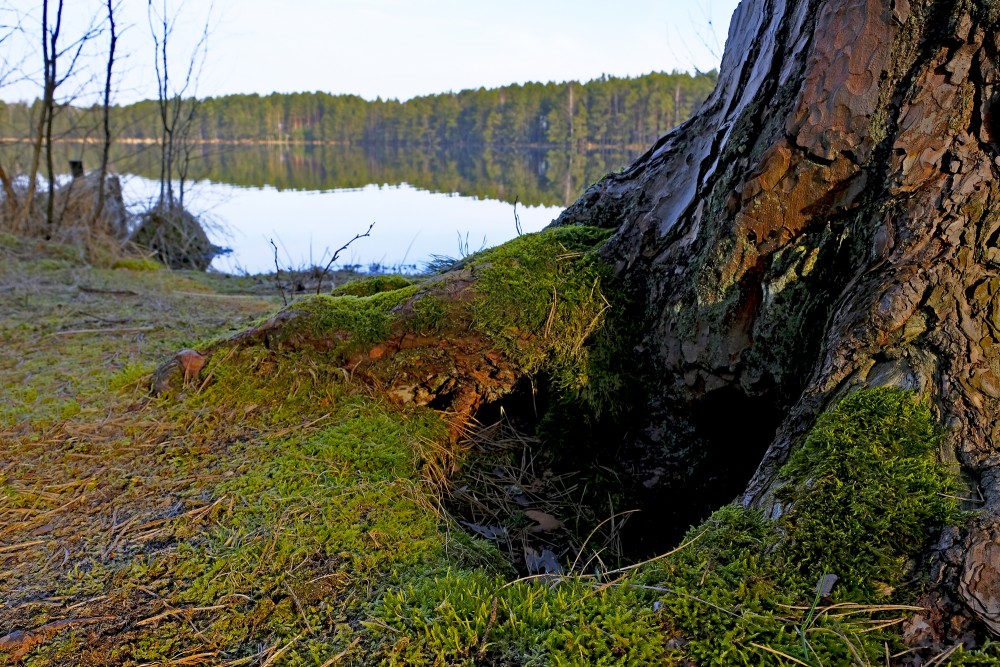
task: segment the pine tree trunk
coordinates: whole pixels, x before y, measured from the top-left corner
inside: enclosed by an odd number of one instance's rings
[[[717,89],[698,114],[625,170],[594,185],[557,222],[618,228],[604,252],[619,276],[641,300],[648,323],[638,350],[649,388],[638,459],[663,460],[666,453],[721,450],[696,414],[739,415],[749,443],[757,436],[763,446],[748,458],[760,463],[743,493],[743,503],[777,512],[778,470],[821,411],[856,385],[896,385],[930,396],[949,432],[942,452],[968,479],[976,518],[942,535],[928,601],[935,611],[909,623],[910,642],[956,639],[977,626],[1000,632],[1000,460],[996,446],[1000,392],[1000,199],[996,182],[1000,161],[1000,121],[992,114],[1000,95],[1000,4],[991,0],[744,0],[734,15]]]

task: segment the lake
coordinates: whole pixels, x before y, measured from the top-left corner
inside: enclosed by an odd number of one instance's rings
[[[211,268],[228,273],[261,273],[275,269],[274,240],[282,270],[326,263],[339,248],[374,223],[370,236],[353,242],[338,258],[337,265],[357,266],[362,270],[385,268],[407,272],[417,271],[436,254],[457,257],[507,240],[517,235],[513,205],[502,201],[421,190],[405,183],[397,185],[368,185],[362,188],[319,190],[278,190],[272,186],[244,187],[204,180],[193,184],[187,196],[191,210],[207,221],[207,233],[215,244],[233,249],[230,254],[215,258]],[[539,231],[560,213],[562,206],[517,206],[517,212],[524,232]],[[135,202],[152,200],[159,183],[136,175],[123,176],[125,199]]]
[[[338,258],[338,266],[379,267],[415,272],[434,256],[458,257],[508,240],[516,235],[515,207],[523,232],[538,231],[560,214],[589,184],[629,163],[636,155],[621,151],[573,151],[564,149],[490,150],[443,149],[422,147],[371,150],[358,146],[304,145],[237,145],[203,144],[194,147],[184,204],[205,220],[212,241],[233,251],[213,261],[212,268],[229,273],[274,271],[274,240],[282,269],[327,263],[333,251],[375,222],[370,237],[357,240]],[[126,200],[137,210],[149,205],[157,193],[158,158],[155,146],[129,144],[116,146],[112,156],[113,168],[122,175]],[[76,144],[62,145],[64,160],[81,158],[89,169],[99,164],[96,148]]]

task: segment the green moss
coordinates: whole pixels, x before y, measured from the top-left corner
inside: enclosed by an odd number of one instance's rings
[[[522,236],[508,243],[477,256],[471,263],[477,278],[476,287],[480,295],[473,304],[474,324],[526,372],[532,375],[546,369],[561,390],[587,386],[588,339],[601,327],[610,305],[602,292],[602,281],[608,277],[609,269],[590,252],[610,235],[610,231],[589,227],[562,227]]]
[[[968,650],[960,647],[949,659],[947,664],[951,667],[994,667],[1000,663],[1000,644],[990,639],[989,639],[981,646],[974,650]]]
[[[387,627],[397,632],[395,641],[384,649],[384,664],[395,666],[410,665],[467,665],[484,664],[563,665],[633,665],[662,664],[666,655],[666,641],[650,599],[640,591],[626,587],[601,587],[585,581],[565,581],[555,587],[523,582],[508,585],[500,578],[477,572],[451,572],[441,578],[426,579],[389,593],[375,612],[378,622],[369,626],[376,630]]]
[[[424,295],[413,303],[413,314],[408,323],[409,328],[414,332],[421,335],[428,335],[438,333],[449,324],[449,315],[453,312],[451,306],[442,298],[432,295]]]
[[[838,575],[847,587],[868,594],[880,583],[895,586],[904,574],[906,560],[919,554],[942,524],[958,519],[955,502],[947,496],[954,493],[954,478],[937,460],[936,453],[942,434],[925,403],[915,401],[911,393],[883,388],[855,392],[842,401],[836,409],[821,416],[805,442],[781,472],[793,482],[780,497],[791,506],[780,522],[787,535],[782,549],[786,558],[812,577],[829,571]]]
[[[322,339],[333,334],[338,336],[340,341],[338,352],[343,354],[385,340],[390,334],[392,322],[397,318],[393,310],[418,292],[417,285],[386,292],[380,292],[367,297],[347,296],[314,296],[298,302],[290,308],[307,316],[306,326],[317,338]]]
[[[121,258],[116,260],[111,264],[111,268],[116,270],[121,269],[136,271],[161,271],[164,267],[162,264],[150,258],[143,257],[141,258]]]
[[[128,388],[135,388],[144,383],[147,383],[150,375],[155,369],[153,365],[148,363],[128,361],[120,370],[109,378],[107,387],[113,391],[119,391]]]
[[[875,663],[884,656],[885,646],[896,647],[900,641],[891,632],[872,632],[872,625],[894,617],[882,607],[858,605],[849,614],[841,615],[842,609],[821,601],[812,593],[816,582],[802,577],[780,554],[781,533],[758,512],[732,506],[721,509],[684,539],[691,544],[676,555],[639,574],[638,581],[660,592],[658,601],[670,633],[685,639],[677,662],[692,661],[696,664],[724,666],[788,665],[796,661],[810,665],[852,665],[860,654]]]
[[[64,260],[76,265],[82,265],[86,263],[86,258],[83,249],[72,245],[57,243],[45,243],[45,252],[51,258],[59,260]]]
[[[185,602],[209,602],[221,596],[250,592],[275,593],[301,562],[331,560],[352,580],[439,557],[443,544],[436,516],[418,501],[421,493],[412,480],[419,478],[414,443],[418,438],[444,439],[446,425],[432,413],[418,413],[408,417],[386,409],[359,397],[341,397],[330,424],[312,433],[282,437],[263,444],[239,447],[252,463],[215,489],[216,496],[235,500],[221,515],[206,544],[192,552],[174,570],[176,577],[194,579],[180,597]],[[249,539],[256,535],[266,535],[267,539]]]
[[[831,273],[837,274],[835,250],[842,245],[828,227],[816,232],[805,234],[793,245],[775,253],[771,260],[763,286],[763,301],[753,328],[754,345],[747,355],[747,360],[759,375],[772,377],[778,386],[798,387],[809,373],[808,362],[811,354],[803,352],[813,349],[818,343],[816,337],[821,330],[812,323],[826,320],[827,302],[816,295],[822,292],[816,285],[831,281]]]
[[[350,296],[365,297],[380,293],[405,288],[415,283],[412,279],[400,275],[378,275],[349,281],[337,287],[331,292],[331,296]]]
[[[958,516],[955,503],[941,494],[952,488],[949,473],[934,458],[940,435],[927,407],[908,393],[890,388],[857,391],[819,420],[802,449],[782,471],[792,481],[784,495],[791,507],[777,523],[765,519],[760,512],[733,506],[724,507],[690,532],[679,552],[621,575],[563,578],[558,585],[526,582],[507,584],[484,573],[460,571],[389,592],[377,610],[369,632],[385,636],[381,651],[387,665],[472,664],[487,658],[503,664],[695,664],[707,666],[826,665],[854,664],[860,656],[877,665],[887,648],[901,649],[897,623],[871,629],[900,615],[885,604],[905,600],[915,589],[875,590],[875,582],[900,586],[906,559],[925,547],[942,525]],[[815,592],[818,579],[829,572],[840,577],[828,600],[819,600]]]
[[[447,423],[430,410],[401,411],[359,394],[324,355],[279,354],[251,347],[210,366],[211,380],[203,392],[189,397],[176,407],[190,439],[219,440],[221,429],[234,439],[221,454],[225,472],[208,497],[212,512],[174,522],[170,531],[178,546],[162,555],[135,561],[117,577],[116,586],[128,589],[148,581],[171,582],[161,593],[176,608],[210,608],[214,611],[199,619],[198,638],[184,622],[167,622],[123,651],[135,660],[167,660],[182,647],[207,638],[233,659],[251,656],[260,642],[291,644],[281,664],[319,664],[350,648],[358,634],[346,620],[356,618],[405,572],[432,572],[444,570],[447,551],[453,563],[483,563],[483,554],[450,540],[420,471],[435,460],[422,444],[447,440]],[[179,475],[196,474],[191,465],[206,458],[175,450]]]
[[[43,271],[58,271],[73,266],[73,262],[61,259],[44,258],[37,261],[37,268]]]
[[[885,107],[881,106],[872,114],[869,131],[871,144],[876,146],[882,143],[888,137],[889,113]]]
[[[949,29],[959,34],[960,21],[966,14],[971,12],[974,19],[988,29],[1000,24],[1000,0],[956,0],[951,8],[951,12]]]

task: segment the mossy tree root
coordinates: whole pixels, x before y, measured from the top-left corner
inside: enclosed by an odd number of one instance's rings
[[[275,354],[316,354],[340,368],[350,379],[367,385],[400,405],[429,406],[447,414],[456,438],[484,403],[499,400],[526,376],[541,373],[557,376],[565,386],[586,383],[587,340],[599,331],[609,306],[603,295],[601,281],[606,272],[590,251],[607,237],[606,231],[571,229],[526,236],[468,259],[461,268],[400,287],[396,281],[376,281],[386,289],[363,297],[348,293],[337,296],[323,295],[302,299],[252,328],[209,343],[194,356],[192,351],[183,351],[163,362],[153,374],[152,387],[157,394],[175,393],[211,381],[212,361],[239,348],[262,347]],[[197,357],[199,368],[191,369],[191,359]]]

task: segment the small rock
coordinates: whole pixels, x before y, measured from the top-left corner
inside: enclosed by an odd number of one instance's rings
[[[817,594],[822,598],[826,598],[830,596],[833,588],[839,578],[836,574],[824,574],[817,583],[815,590]]]

